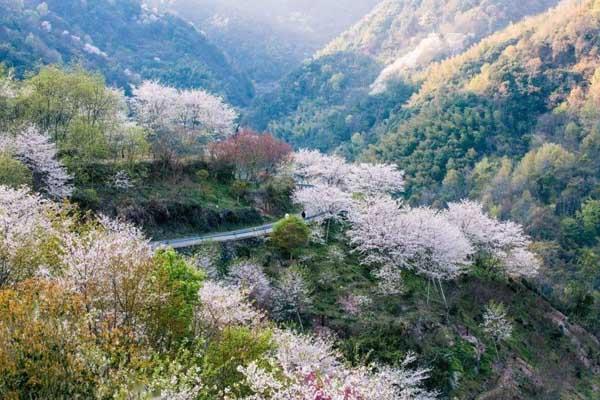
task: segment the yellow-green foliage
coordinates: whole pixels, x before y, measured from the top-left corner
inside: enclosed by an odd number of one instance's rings
[[[600,14],[591,11],[597,8],[596,1],[587,0],[582,2],[566,2],[550,12],[526,19],[486,38],[466,52],[447,60],[434,64],[417,76],[416,80],[422,82],[421,91],[413,97],[412,104],[414,105],[426,100],[436,93],[443,93],[451,88],[477,92],[489,92],[501,90],[502,77],[507,65],[517,65],[534,74],[543,72],[541,62],[535,55],[540,54],[541,48],[549,45],[554,57],[568,54],[570,43],[577,43],[587,34],[594,35],[600,20]],[[594,69],[582,69],[580,64],[574,64],[569,67],[575,72],[593,73]],[[590,49],[583,47],[576,50],[590,53]],[[587,63],[588,58],[580,60]]]
[[[260,362],[274,346],[272,339],[272,334],[270,330],[256,329],[245,327],[227,327],[221,333],[208,347],[204,361],[203,381],[208,389],[206,399],[221,398],[224,389],[230,387],[239,395],[249,395],[248,389],[235,383],[242,381],[243,375],[237,370],[238,366],[248,366],[252,361],[257,361],[260,367],[269,367]]]
[[[41,129],[49,131],[56,139],[64,139],[71,124],[78,119],[82,123],[91,127],[105,128],[114,122],[115,115],[122,106],[120,97],[114,92],[107,89],[103,77],[98,74],[91,74],[82,69],[78,68],[69,71],[54,67],[46,67],[25,82],[25,89],[18,100],[27,108],[27,118],[38,125]]]
[[[149,296],[147,322],[149,340],[159,348],[169,349],[174,345],[180,344],[186,339],[192,339],[195,308],[198,304],[198,291],[203,280],[204,275],[186,263],[182,256],[173,250],[157,252],[154,259],[155,266],[152,276],[152,288]]]
[[[0,399],[15,399],[44,398],[49,399],[91,397],[95,376],[83,356],[93,344],[93,339],[85,319],[86,310],[81,298],[65,290],[59,284],[34,280],[25,282],[11,289],[0,290]]]
[[[310,230],[303,220],[296,216],[289,216],[280,221],[275,225],[272,233],[270,239],[274,246],[280,249],[288,254],[293,255],[297,253],[308,244]]]
[[[32,174],[24,164],[10,156],[9,154],[0,152],[0,185],[4,185],[15,188],[25,185],[31,186],[33,183],[33,179]]]

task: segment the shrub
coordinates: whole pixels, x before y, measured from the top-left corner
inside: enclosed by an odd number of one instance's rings
[[[308,244],[310,235],[310,230],[304,221],[300,218],[296,216],[288,216],[276,224],[275,224],[273,232],[271,235],[271,241],[273,245],[292,257]]]
[[[236,201],[239,203],[240,199],[242,199],[248,194],[250,187],[248,183],[244,181],[238,180],[237,180],[232,183],[231,189],[233,193],[236,197]]]
[[[4,185],[15,188],[25,185],[32,186],[33,180],[32,174],[28,168],[24,164],[5,153],[0,153],[0,185]]]
[[[193,333],[193,324],[194,310],[198,302],[198,291],[204,278],[203,274],[193,268],[178,254],[172,250],[158,252],[155,256],[155,270],[153,274],[153,285],[148,314],[146,324],[150,341],[158,347],[169,348],[173,345],[180,343],[185,339],[191,337]]]
[[[96,210],[100,205],[100,197],[95,189],[91,188],[83,189],[76,190],[73,196],[73,200],[77,202],[82,208],[87,209]]]
[[[272,334],[270,330],[255,330],[245,327],[227,327],[222,332],[218,339],[211,343],[208,348],[205,356],[202,381],[207,389],[212,392],[207,398],[221,398],[226,388],[230,388],[241,397],[249,395],[250,391],[246,388],[237,386],[236,383],[243,381],[243,374],[238,370],[238,366],[247,367],[251,362],[256,362],[260,365],[267,362],[260,363],[269,351],[273,349]]]
[[[85,307],[80,298],[57,284],[41,281],[31,280],[18,284],[15,288],[0,290],[0,360],[0,398],[46,398],[50,399],[67,398],[93,398],[94,374],[83,356],[93,343],[85,318]]]
[[[197,171],[195,175],[196,175],[197,180],[201,183],[205,182],[210,176],[210,172],[205,169],[201,169]]]

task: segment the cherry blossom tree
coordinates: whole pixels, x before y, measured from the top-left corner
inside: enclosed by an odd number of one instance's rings
[[[299,323],[302,327],[302,320],[301,316],[312,303],[311,293],[301,273],[295,270],[286,270],[283,274],[276,286],[273,301],[273,312],[275,316],[281,319],[286,319],[296,317]]]
[[[330,224],[332,220],[340,220],[342,217],[342,213],[346,212],[351,208],[353,203],[350,194],[346,193],[335,186],[319,183],[314,186],[301,188],[295,191],[293,195],[294,202],[301,205],[309,217],[317,217],[318,220],[327,222],[326,235],[325,242],[329,237]]]
[[[388,264],[408,268],[403,259],[394,260],[397,253],[392,253],[398,239],[398,217],[401,206],[397,201],[388,196],[379,196],[371,197],[355,203],[348,216],[351,226],[347,233],[350,243],[354,247],[354,251],[361,255],[363,263],[369,265],[383,265]]]
[[[235,121],[238,116],[235,110],[225,103],[222,99],[202,90],[178,90],[174,88],[162,85],[156,81],[146,81],[133,90],[132,108],[139,122],[144,126],[154,131],[154,152],[164,159],[169,160],[176,156],[180,153],[198,146],[201,141],[225,137],[235,133]]]
[[[203,90],[185,90],[181,91],[174,88],[162,85],[156,81],[144,81],[141,85],[133,90],[132,107],[139,121],[144,125],[156,130],[165,129],[181,128],[190,133],[221,136],[233,134],[235,121],[239,115],[219,97],[213,95]]]
[[[347,193],[334,186],[319,183],[314,186],[302,188],[295,191],[293,195],[293,199],[295,203],[302,205],[308,216],[318,216],[320,220],[341,219],[341,213],[349,211],[353,204],[351,196]]]
[[[128,190],[134,187],[134,185],[129,175],[126,170],[122,170],[117,172],[114,176],[112,180],[112,184],[115,188],[123,190]]]
[[[498,349],[498,345],[501,341],[505,341],[511,337],[513,329],[511,322],[507,318],[505,306],[501,303],[497,303],[492,300],[486,307],[483,316],[482,328],[486,334],[487,334],[493,339],[497,357],[499,357]]]
[[[376,164],[363,163],[352,165],[347,180],[347,184],[350,191],[354,193],[358,193],[371,196],[379,194],[388,194],[393,195],[403,192],[405,183],[404,176],[404,172],[398,170],[397,166],[388,164]]]
[[[0,150],[12,154],[32,171],[34,178],[34,185],[36,189],[52,198],[57,199],[67,198],[72,194],[73,188],[69,181],[73,180],[64,167],[57,158],[57,149],[55,144],[51,141],[49,136],[39,131],[36,127],[30,126],[21,131],[17,136],[13,137],[6,135],[0,141]]]
[[[528,250],[532,240],[524,233],[522,226],[510,221],[503,222],[486,215],[481,204],[473,201],[464,200],[458,203],[450,203],[445,213],[446,218],[461,229],[478,251],[483,255],[496,257],[502,264],[506,273],[512,276],[532,276],[536,274],[540,264],[535,255]]]
[[[203,90],[198,89],[194,90],[184,90],[178,92],[173,105],[174,109],[174,123],[183,127],[190,132],[196,132],[200,130],[209,131],[214,137],[222,137],[230,135],[234,133],[234,125],[238,115],[236,111],[223,101],[223,99],[215,96]]]
[[[366,308],[367,308],[372,304],[372,300],[370,297],[363,295],[356,295],[351,293],[346,295],[345,295],[338,299],[338,303],[343,311],[349,315],[358,316],[362,314]]]
[[[150,283],[150,273],[153,263],[153,251],[149,242],[139,229],[129,224],[101,217],[98,226],[90,229],[82,235],[71,235],[66,238],[62,263],[64,267],[63,281],[76,292],[81,294],[89,308],[94,310],[113,327],[126,326],[130,328],[137,328],[139,322],[135,318],[145,306],[147,300],[145,294]]]
[[[164,129],[172,124],[177,115],[175,106],[178,94],[176,89],[162,85],[156,81],[144,81],[140,86],[133,89],[133,93],[132,108],[138,120],[141,124],[154,130]]]
[[[302,184],[306,184],[310,185],[323,184],[334,186],[344,186],[349,173],[350,167],[344,159],[335,155],[325,155],[315,150],[301,150],[293,155],[293,176]]]
[[[69,223],[58,218],[60,211],[58,206],[37,194],[33,194],[27,188],[15,189],[0,185],[0,286],[17,282],[39,274],[46,274],[53,271],[44,271],[52,261],[61,255],[62,249],[59,244],[70,227]]]
[[[441,212],[425,207],[418,208],[400,207],[398,203],[389,197],[380,196],[357,202],[349,216],[351,227],[347,233],[356,251],[363,256],[363,263],[408,269],[426,277],[432,282],[437,282],[445,302],[441,281],[455,279],[467,271],[474,249],[466,237],[457,226],[453,225]]]
[[[302,185],[314,185],[321,184],[338,187],[339,189],[352,194],[361,194],[367,196],[372,196],[382,194],[394,195],[403,192],[405,183],[404,172],[399,170],[396,165],[363,163],[359,164],[349,164],[341,157],[334,155],[326,155],[314,150],[301,150],[294,154],[292,162],[292,173],[295,179]]]
[[[395,267],[391,265],[386,264],[376,270],[374,274],[378,281],[378,291],[381,295],[390,296],[401,294],[405,291],[405,287],[401,269]]]
[[[516,248],[506,253],[497,253],[506,274],[513,277],[522,277],[531,278],[537,276],[541,263],[539,258],[536,254],[525,248]]]
[[[276,346],[275,353],[268,359],[269,363],[281,369],[281,374],[273,374],[253,363],[246,367],[241,366],[237,369],[245,376],[247,384],[254,394],[244,399],[263,399],[282,400],[286,399],[307,400],[322,399],[343,400],[381,399],[386,400],[398,399],[405,400],[432,400],[437,398],[437,394],[423,389],[422,384],[428,377],[428,369],[411,369],[416,358],[410,353],[398,368],[376,366],[349,368],[343,365],[340,354],[333,349],[333,342],[327,339],[308,336],[280,330],[275,332],[274,339]]]
[[[239,288],[247,294],[249,298],[253,300],[260,306],[265,307],[270,304],[272,296],[272,289],[271,284],[260,265],[247,261],[241,261],[234,264],[229,268],[229,272],[225,280],[229,284]]]
[[[227,326],[236,325],[252,325],[258,323],[262,317],[262,314],[253,308],[248,301],[246,297],[240,289],[228,286],[211,281],[206,281],[203,285],[199,292],[200,305],[197,314],[199,324],[204,325],[210,329],[215,330],[220,330]]]
[[[457,227],[447,220],[443,214],[430,208],[423,207],[411,209],[405,208],[399,217],[402,237],[401,241],[412,242],[411,248],[416,249],[415,257],[410,262],[417,272],[433,279],[444,280],[451,280],[466,272],[466,268],[471,264],[470,258],[474,251],[470,243],[463,233]]]

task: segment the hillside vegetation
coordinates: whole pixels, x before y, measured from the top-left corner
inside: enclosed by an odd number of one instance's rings
[[[224,95],[235,105],[245,105],[253,95],[253,87],[249,80],[230,65],[221,51],[208,41],[206,37],[188,23],[174,16],[159,14],[135,0],[112,1],[104,0],[89,2],[50,0],[46,1],[30,0],[25,1],[1,0],[0,5],[3,11],[0,17],[0,60],[8,67],[14,68],[18,76],[46,64],[81,64],[88,69],[100,71],[112,85],[116,85],[128,90],[130,84],[138,84],[144,79],[158,79],[172,86],[202,88]]]
[[[379,4],[372,12],[318,53],[315,58],[282,80],[273,92],[256,98],[243,120],[247,124],[260,130],[267,129],[298,147],[313,147],[328,151],[338,149],[351,158],[355,152],[354,148],[373,141],[373,136],[387,130],[388,120],[392,118],[413,90],[412,79],[406,79],[413,71],[428,67],[430,63],[458,54],[486,36],[526,16],[542,12],[555,5],[558,1],[510,1],[500,0],[488,1],[405,1],[389,0]],[[353,145],[347,145],[354,136]]]
[[[0,2],[12,11],[0,15],[0,35],[9,34],[10,41],[1,41],[0,90],[0,399],[281,400],[547,400],[600,399],[600,0],[569,1],[510,25],[510,19],[551,5],[525,1],[385,2],[342,38],[349,47],[317,57],[286,77],[272,95],[259,97],[242,116],[239,106],[248,100],[234,75],[218,77],[194,51],[210,46],[196,29],[178,18],[133,2]],[[482,35],[467,49],[451,49],[389,79],[376,91],[372,84],[380,78],[395,34],[422,44],[428,18],[436,29],[458,30],[464,24]],[[273,221],[269,236],[181,249],[158,248],[155,241],[256,226]],[[146,48],[169,58],[168,69],[147,70],[148,55],[134,56]],[[95,33],[62,47],[67,20],[70,32],[93,26]],[[71,57],[56,63],[36,57],[41,48]],[[39,48],[18,40],[31,28],[33,37],[47,35]],[[120,80],[121,63],[136,64],[139,71]],[[181,65],[207,78],[181,79]],[[373,54],[360,47],[372,42]],[[101,31],[99,21],[114,22]],[[427,14],[436,5],[444,12]],[[262,129],[243,128],[248,122]]]
[[[370,82],[381,68],[367,56],[358,57],[351,52],[324,55],[283,81],[281,88],[246,116],[246,122],[257,121],[298,147],[316,147],[322,150],[335,149],[347,157],[396,163],[408,176],[407,197],[412,204],[440,204],[466,197],[482,200],[494,215],[521,221],[538,243],[547,265],[542,283],[546,295],[565,312],[583,323],[594,332],[598,332],[597,315],[600,304],[598,274],[593,272],[598,250],[594,214],[598,198],[597,149],[598,124],[597,105],[598,4],[593,1],[568,1],[547,12],[512,25],[484,39],[461,54],[419,70],[408,73],[381,93],[368,95]],[[380,21],[371,14],[366,20]]]
[[[379,142],[368,151],[368,156],[395,162],[402,166],[412,178],[409,185],[409,195],[414,202],[438,203],[466,196],[483,199],[498,216],[511,217],[523,222],[531,234],[539,241],[547,262],[547,293],[564,302],[564,307],[597,332],[598,294],[598,276],[594,269],[597,239],[594,219],[598,185],[597,153],[598,129],[597,99],[598,83],[598,32],[600,25],[597,1],[569,2],[550,12],[515,25],[485,40],[462,55],[433,66],[422,74],[421,89],[405,107],[407,118],[400,119]]]
[[[272,89],[279,79],[298,67],[305,59],[309,58],[326,43],[361,18],[379,0],[325,0],[295,0],[291,1],[257,0],[250,2],[242,0],[174,0],[167,3],[156,0],[149,3],[175,13],[192,22],[206,33],[210,40],[219,46],[238,69],[246,73],[256,84],[258,90],[263,91]]]

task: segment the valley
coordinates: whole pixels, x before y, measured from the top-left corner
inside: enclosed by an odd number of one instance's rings
[[[600,2],[596,0],[405,0],[323,1],[301,0],[243,2],[238,0],[0,0],[0,399],[349,400],[513,400],[600,399]]]

